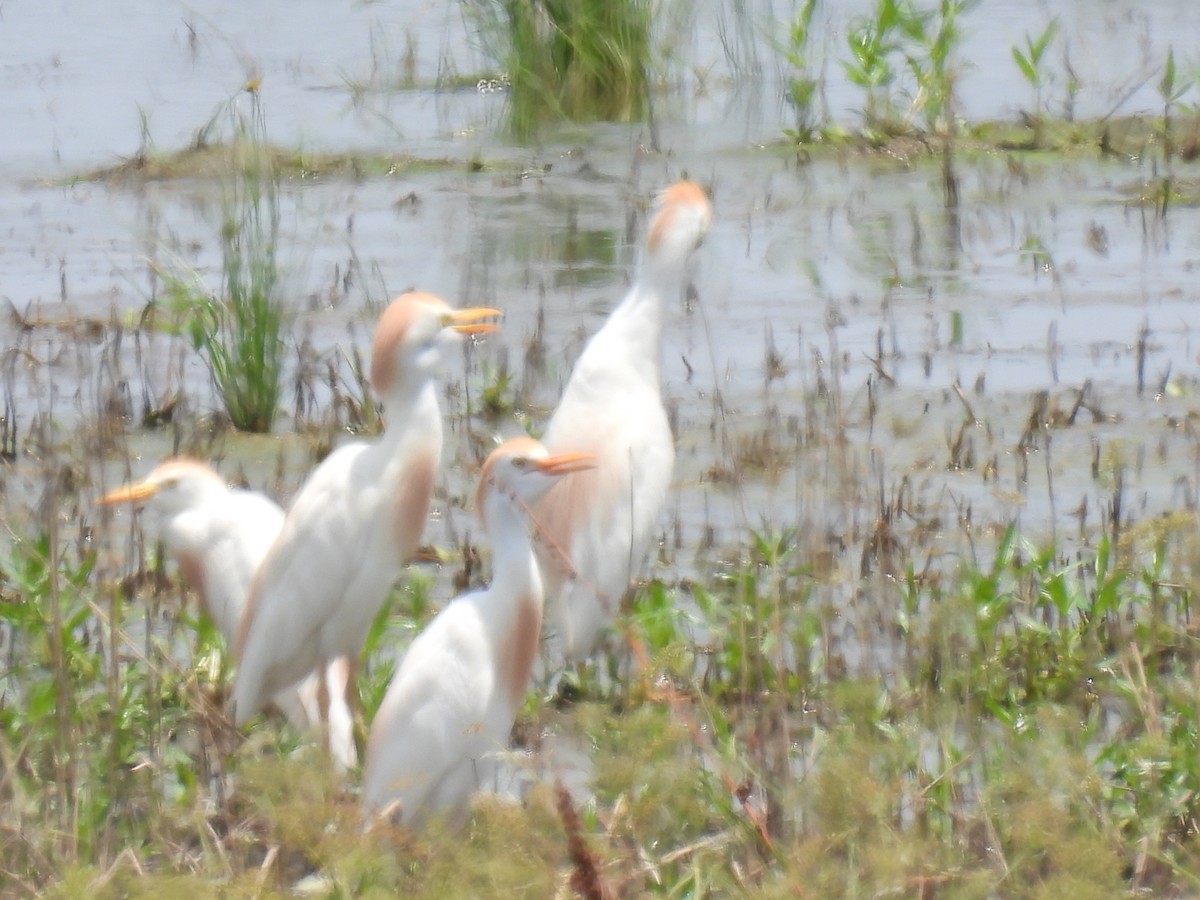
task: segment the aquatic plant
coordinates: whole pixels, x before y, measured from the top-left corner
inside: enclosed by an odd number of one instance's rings
[[[852,57],[842,63],[849,80],[865,92],[864,123],[869,130],[883,127],[895,120],[895,105],[890,89],[896,75],[890,56],[900,47],[899,34],[905,14],[905,0],[877,0],[872,14],[858,17],[849,23],[845,37]]]
[[[910,113],[919,113],[924,120],[926,131],[944,136],[951,135],[954,129],[954,86],[957,75],[954,58],[961,39],[959,24],[961,17],[977,4],[977,0],[941,0],[936,12],[913,13],[906,17],[906,33],[916,49],[906,52],[906,61],[917,85],[917,93],[913,100]]]
[[[361,665],[356,677],[357,706],[366,722],[372,721],[389,685],[398,657],[398,648],[406,647],[438,611],[431,604],[429,595],[431,580],[426,573],[416,569],[410,569],[398,594],[394,593],[380,610],[373,621],[360,654]],[[398,604],[403,612],[398,616],[393,608]]]
[[[492,53],[507,74],[509,84],[508,127],[520,141],[532,137],[540,126],[551,121],[638,121],[645,115],[651,50],[651,3],[641,0],[468,0],[468,8]]]
[[[1040,34],[1035,38],[1026,33],[1024,50],[1015,45],[1011,49],[1013,59],[1021,73],[1034,92],[1034,103],[1031,115],[1036,118],[1042,116],[1042,92],[1046,79],[1043,69],[1043,62],[1046,51],[1058,32],[1058,18],[1052,18]]]
[[[162,273],[176,325],[206,362],[232,425],[249,432],[269,432],[280,409],[287,315],[279,290],[279,271],[276,259],[280,217],[279,202],[280,178],[267,147],[265,117],[257,88],[245,92],[251,111],[244,115],[234,102],[230,107],[234,122],[234,138],[229,148],[237,164],[226,184],[218,236],[222,260],[220,289],[212,293],[196,271],[186,275],[168,270]]]
[[[936,8],[927,10],[919,8],[909,0],[878,0],[872,12],[851,21],[846,36],[851,58],[842,62],[849,81],[865,91],[864,126],[868,138],[876,138],[913,129],[913,119],[920,115],[927,132],[945,136],[953,131],[953,90],[957,72],[954,57],[960,43],[959,19],[975,4],[975,0],[942,0]],[[914,91],[906,109],[902,112],[895,86],[900,83],[898,65],[902,61],[913,79]]]
[[[785,130],[786,135],[799,143],[811,140],[816,123],[814,106],[817,95],[818,81],[815,76],[810,47],[812,39],[811,27],[818,0],[805,0],[788,26],[786,43],[782,45],[781,52],[790,69],[787,75],[786,97],[794,112],[795,118],[795,128]]]
[[[1163,102],[1162,135],[1165,160],[1170,161],[1174,151],[1173,140],[1171,132],[1171,118],[1172,108],[1191,90],[1199,79],[1180,78],[1176,68],[1173,46],[1169,46],[1162,76],[1158,83],[1158,91]]]

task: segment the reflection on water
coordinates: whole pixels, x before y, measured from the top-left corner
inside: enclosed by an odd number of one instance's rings
[[[570,214],[562,229],[536,231],[503,229],[481,233],[472,246],[470,264],[482,270],[480,277],[486,281],[490,277],[489,273],[498,269],[519,278],[523,272],[528,279],[535,270],[549,271],[550,279],[549,287],[557,289],[608,285],[622,277],[622,272],[616,268],[616,232],[612,229],[581,229],[575,216]]]

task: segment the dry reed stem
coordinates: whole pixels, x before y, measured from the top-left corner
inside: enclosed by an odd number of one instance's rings
[[[606,888],[599,871],[599,861],[594,853],[588,848],[582,832],[581,823],[569,792],[560,780],[556,780],[555,789],[557,810],[562,821],[567,838],[568,855],[572,863],[570,885],[583,900],[610,900],[612,894]]]

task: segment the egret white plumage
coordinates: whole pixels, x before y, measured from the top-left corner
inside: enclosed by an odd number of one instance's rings
[[[234,719],[240,726],[258,712],[267,698],[324,662],[344,655],[356,660],[374,617],[381,608],[397,575],[416,549],[427,516],[442,445],[442,423],[435,378],[443,365],[445,352],[464,335],[495,331],[498,310],[483,308],[455,310],[432,294],[411,292],[396,298],[382,314],[373,337],[370,380],[384,407],[386,428],[377,442],[355,442],[336,449],[309,476],[289,509],[281,532],[256,575],[241,625],[233,699]]]
[[[185,582],[197,593],[202,607],[232,650],[253,576],[284,523],[284,511],[265,495],[252,491],[231,489],[216,471],[200,461],[178,458],[163,462],[141,480],[115,489],[100,499],[104,504],[129,503],[143,506],[152,518],[151,526],[161,537],[180,570]],[[356,764],[357,756],[353,734],[353,718],[346,696],[348,665],[345,659],[336,659],[323,671],[324,685],[314,672],[294,686],[277,692],[271,699],[298,728],[316,728],[321,724],[320,706],[325,705],[330,755],[342,770]],[[319,698],[324,693],[329,697],[324,705]]]
[[[383,811],[393,815],[409,827],[419,827],[430,814],[462,809],[476,788],[486,783],[497,755],[503,752],[528,685],[540,637],[543,593],[541,575],[530,538],[530,507],[561,477],[594,465],[589,455],[574,453],[550,454],[531,438],[513,438],[492,452],[483,469],[475,503],[492,545],[492,581],[490,587],[461,596],[446,606],[413,642],[400,663],[372,725],[367,744],[362,800],[367,817]]]
[[[547,622],[566,661],[586,658],[618,611],[619,603],[643,563],[670,480],[674,462],[674,442],[662,396],[661,365],[664,305],[683,294],[688,262],[710,227],[712,210],[704,191],[692,181],[681,181],[665,189],[658,197],[645,242],[636,283],[583,350],[541,440],[551,453],[568,448],[588,452],[596,458],[596,468],[559,481],[537,506],[535,514],[557,549],[540,554],[546,583]]]

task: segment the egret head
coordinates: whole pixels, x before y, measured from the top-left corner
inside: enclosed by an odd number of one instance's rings
[[[443,299],[429,293],[408,292],[393,300],[380,317],[373,339],[370,378],[373,387],[380,396],[385,398],[402,391],[406,385],[423,382],[437,373],[441,365],[445,348],[464,334],[481,334],[495,331],[499,326],[494,320],[501,316],[500,311],[489,308],[452,309]]]
[[[509,439],[490,454],[483,467],[476,496],[476,509],[487,523],[489,504],[498,501],[510,502],[517,500],[527,508],[537,503],[559,479],[572,473],[595,468],[596,462],[592,455],[584,453],[563,453],[551,455],[542,444],[532,438],[523,436]]]
[[[712,216],[711,204],[703,190],[695,182],[683,180],[676,183],[663,190],[656,199],[652,218],[646,239],[647,258],[652,261],[667,263],[683,263],[703,240],[711,224]]]
[[[100,502],[104,504],[130,503],[140,507],[145,506],[162,515],[173,515],[196,507],[209,498],[228,490],[226,483],[217,472],[204,463],[188,459],[178,458],[164,461],[142,480],[119,487],[102,497]]]

